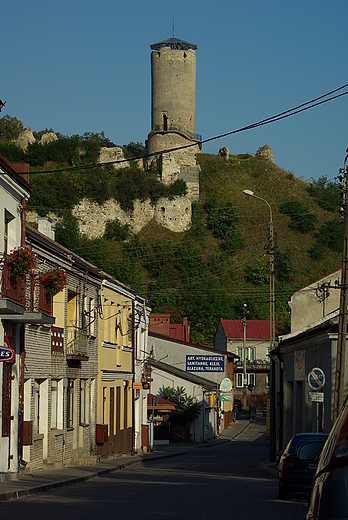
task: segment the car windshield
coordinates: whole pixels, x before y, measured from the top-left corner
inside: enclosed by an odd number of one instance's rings
[[[319,460],[320,454],[324,445],[325,441],[323,439],[322,441],[318,441],[306,443],[302,444],[298,451],[298,458],[303,461],[315,461]]]
[[[319,434],[318,436],[311,434],[309,435],[296,435],[293,437],[289,451],[289,453],[293,454],[297,454],[298,451],[301,446],[306,443],[311,443],[322,442],[322,447],[325,442],[327,438],[327,434]]]

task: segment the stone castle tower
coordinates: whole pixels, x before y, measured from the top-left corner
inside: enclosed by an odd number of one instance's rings
[[[200,152],[202,138],[195,131],[196,62],[196,45],[175,38],[173,33],[173,37],[150,46],[151,50],[151,92],[152,96],[151,117],[151,129],[146,142],[146,154],[156,154],[148,159],[148,164],[156,163],[163,183],[170,183],[181,177],[186,181],[188,188],[188,197],[192,200],[199,200],[199,166],[196,160],[196,154]]]

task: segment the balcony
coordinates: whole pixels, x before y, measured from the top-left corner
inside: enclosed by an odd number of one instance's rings
[[[67,337],[66,358],[69,360],[73,360],[88,361],[88,352],[87,348],[88,340],[87,331],[73,326],[67,326]]]
[[[42,324],[50,325],[54,323],[55,319],[52,315],[52,297],[47,298],[46,291],[43,281],[43,275],[39,274],[31,274],[27,275],[23,274],[19,280],[15,280],[10,277],[10,265],[8,256],[4,254],[1,266],[1,287],[0,310],[0,316],[9,321],[13,321],[19,323]]]
[[[25,276],[23,275],[19,280],[15,280],[10,277],[10,266],[8,256],[4,254],[1,266],[2,275],[1,278],[1,291],[0,314],[12,315],[23,314],[25,303]]]

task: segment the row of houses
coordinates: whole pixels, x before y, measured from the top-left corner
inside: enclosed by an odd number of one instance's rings
[[[55,242],[50,219],[39,219],[37,230],[25,226],[25,206],[30,194],[28,165],[10,163],[0,156],[0,247],[3,252],[1,263],[0,330],[0,397],[1,407],[0,436],[0,473],[16,472],[25,467],[35,470],[48,467],[92,462],[98,456],[111,456],[118,453],[136,451],[148,445],[147,422],[147,391],[143,386],[146,381],[144,366],[148,329],[149,309],[145,301],[129,288]],[[136,398],[133,398],[133,387],[137,383]]]
[[[177,439],[204,443],[218,434],[233,421],[234,369],[239,354],[219,345],[204,347],[190,344],[187,319],[180,325],[170,324],[170,315],[152,315],[145,300],[128,287],[56,242],[50,218],[39,218],[37,230],[25,225],[26,202],[30,196],[29,165],[11,162],[0,156],[0,248],[4,251],[1,259],[0,332],[0,473],[15,473],[24,468],[35,470],[50,467],[92,463],[99,457],[111,457],[120,453],[146,451],[155,440],[155,424],[159,425],[161,417],[152,413],[162,407],[151,398],[158,395],[163,387],[184,388],[186,393],[202,406],[200,416],[181,432],[177,432]],[[163,408],[168,411],[173,404],[167,402]]]

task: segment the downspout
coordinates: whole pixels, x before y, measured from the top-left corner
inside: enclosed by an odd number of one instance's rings
[[[136,454],[135,437],[135,407],[134,394],[133,383],[135,380],[135,359],[137,347],[137,336],[135,328],[135,303],[133,300],[132,305],[132,321],[131,325],[132,329],[132,344],[133,348],[132,357],[132,375],[133,375],[131,384],[132,384],[132,414],[132,455]]]
[[[19,326],[19,351],[20,355],[19,380],[19,404],[18,431],[18,444],[19,468],[21,468],[21,464],[23,460],[23,432],[24,410],[24,400],[25,358],[25,324]],[[21,201],[21,238],[20,242],[22,247],[24,247],[26,238],[25,230],[26,214],[26,201],[24,196]]]
[[[19,468],[21,468],[21,465],[26,465],[23,460],[23,432],[24,410],[24,383],[25,361],[25,341],[24,343],[25,336],[25,332],[24,325],[20,325],[20,338],[19,342],[20,362],[20,368],[19,391],[19,433],[18,438],[19,446],[18,444],[19,464]]]
[[[202,413],[203,419],[203,442],[205,442],[206,441],[205,436],[205,389],[203,386],[203,409]]]
[[[21,247],[24,247],[25,245],[25,240],[26,236],[25,233],[26,213],[26,204],[25,197],[23,197],[21,201]]]

